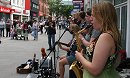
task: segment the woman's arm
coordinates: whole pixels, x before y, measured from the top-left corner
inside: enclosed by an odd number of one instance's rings
[[[87,46],[92,42],[87,41],[81,34],[79,36],[82,42],[85,46]]]
[[[61,48],[60,49],[64,50],[68,52],[70,48],[71,47],[67,47],[60,44],[57,45]]]
[[[95,76],[101,73],[106,64],[107,60],[110,55],[112,51],[115,51],[115,46],[113,38],[111,37],[112,36],[106,33],[102,33],[104,34],[101,34],[95,46],[94,52],[92,60],[92,62],[90,62],[84,58],[81,54],[82,53],[76,52],[76,58],[82,63],[83,67],[87,70],[93,75]]]

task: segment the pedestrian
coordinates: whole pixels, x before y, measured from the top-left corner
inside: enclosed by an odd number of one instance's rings
[[[34,20],[32,28],[32,30],[31,34],[34,38],[34,40],[38,40],[38,22],[35,20]]]
[[[56,32],[55,23],[54,19],[53,21],[51,16],[49,16],[48,21],[49,25],[47,29],[48,41],[49,48],[46,50],[52,50],[54,46],[55,42],[55,36]]]
[[[10,37],[10,32],[11,26],[12,24],[10,19],[8,19],[6,23],[6,37]]]
[[[86,52],[85,58],[80,52],[77,52],[77,50],[75,55],[77,60],[80,61],[83,66],[83,78],[120,78],[118,72],[116,71],[116,67],[119,61],[120,54],[117,51],[119,44],[120,46],[121,39],[117,24],[117,18],[116,11],[114,5],[113,6],[110,2],[104,1],[99,3],[98,3],[93,6],[92,9],[91,23],[93,24],[93,28],[100,31],[101,32],[100,36],[92,41],[91,44],[86,47],[87,51]]]
[[[5,37],[4,34],[5,23],[3,19],[1,19],[0,22],[0,29],[1,37]]]
[[[42,36],[43,32],[44,21],[41,20],[40,23],[40,30]]]

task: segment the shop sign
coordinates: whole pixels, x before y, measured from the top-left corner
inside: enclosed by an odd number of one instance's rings
[[[36,16],[36,13],[33,13],[33,16]]]
[[[9,13],[11,13],[11,8],[7,8],[7,7],[0,6],[0,12]]]

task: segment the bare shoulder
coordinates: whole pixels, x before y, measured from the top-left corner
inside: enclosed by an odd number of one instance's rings
[[[99,37],[99,39],[101,39],[102,41],[102,39],[106,41],[106,40],[110,41],[108,40],[113,40],[112,36],[110,34],[106,33],[102,33]]]

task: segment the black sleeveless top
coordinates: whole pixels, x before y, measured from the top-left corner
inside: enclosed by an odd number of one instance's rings
[[[89,46],[86,47],[86,51],[87,57],[85,58],[89,59],[90,62],[92,62],[93,55],[95,46],[97,41],[99,37],[97,38],[93,41],[92,42]],[[116,59],[118,55],[118,54],[117,50],[114,51],[117,51],[110,56],[109,57],[106,64],[105,68],[108,68],[112,66]],[[108,34],[110,34],[112,36],[109,32]]]

